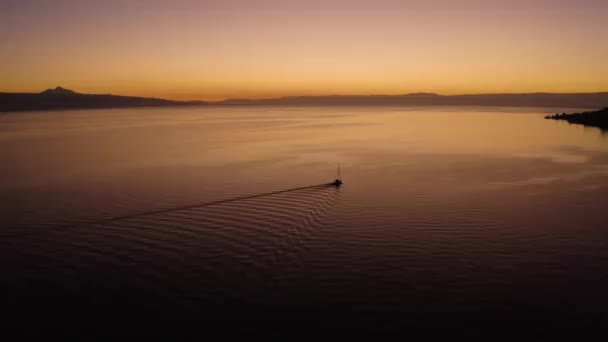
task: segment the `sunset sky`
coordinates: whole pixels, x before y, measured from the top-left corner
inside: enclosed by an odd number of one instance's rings
[[[52,87],[61,86],[87,93],[107,93],[182,99],[217,100],[227,98],[258,98],[297,95],[354,94],[401,94],[411,92],[433,92],[445,94],[510,92],[585,92],[608,91],[608,0],[471,1],[460,0],[396,1],[381,0],[361,1],[220,0],[216,1],[157,0],[123,1],[2,0],[0,4],[0,92],[36,92]]]

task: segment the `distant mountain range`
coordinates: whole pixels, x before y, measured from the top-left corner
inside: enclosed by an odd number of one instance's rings
[[[590,93],[542,93],[496,94],[449,95],[442,95],[431,93],[416,93],[400,95],[372,95],[366,96],[354,95],[308,96],[285,97],[270,99],[232,99],[216,102],[190,101],[176,101],[153,98],[122,96],[103,94],[81,94],[68,89],[58,87],[38,93],[0,93],[0,112],[19,111],[75,109],[149,107],[190,106],[211,105],[225,106],[232,105],[283,105],[306,106],[358,105],[423,106],[435,105],[458,106],[508,106],[531,107],[574,108],[601,108],[608,105],[608,92]]]
[[[461,106],[504,106],[570,108],[600,108],[608,105],[608,91],[599,93],[532,93],[510,94],[483,94],[461,95],[440,95],[432,93],[417,93],[401,95],[379,95],[363,96],[349,95],[288,97],[272,99],[253,100],[245,99],[232,99],[220,102],[218,104],[233,105],[318,105],[322,106],[331,105],[404,105],[419,106],[438,105]]]
[[[143,107],[157,107],[186,106],[205,105],[207,102],[197,101],[183,102],[152,98],[110,95],[111,94],[82,94],[60,87],[52,89],[48,89],[40,93],[0,93],[0,112],[21,111],[48,110],[79,109],[114,108]]]

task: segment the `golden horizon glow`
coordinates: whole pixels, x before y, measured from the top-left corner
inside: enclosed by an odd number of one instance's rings
[[[448,95],[474,93],[579,92],[608,92],[608,44],[607,3],[593,0],[571,1],[514,1],[507,4],[491,1],[379,1],[181,1],[173,2],[152,0],[135,3],[126,1],[58,1],[53,3],[31,0],[22,0],[0,4],[0,25],[9,29],[0,36],[0,59],[2,63],[1,92],[36,92],[60,86],[84,93],[107,93],[184,100],[220,100],[230,98],[269,98],[312,95],[391,95],[415,92],[430,92]]]

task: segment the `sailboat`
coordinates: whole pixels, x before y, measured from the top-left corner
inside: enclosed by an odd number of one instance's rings
[[[331,184],[331,185],[336,187],[340,187],[343,183],[341,179],[341,176],[340,165],[338,162],[337,173],[337,178]]]

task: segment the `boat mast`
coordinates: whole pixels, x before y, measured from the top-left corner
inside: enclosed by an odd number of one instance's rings
[[[331,185],[336,187],[337,188],[341,186],[342,185],[341,176],[340,164],[338,161],[337,168],[337,178],[334,182],[330,183]]]

